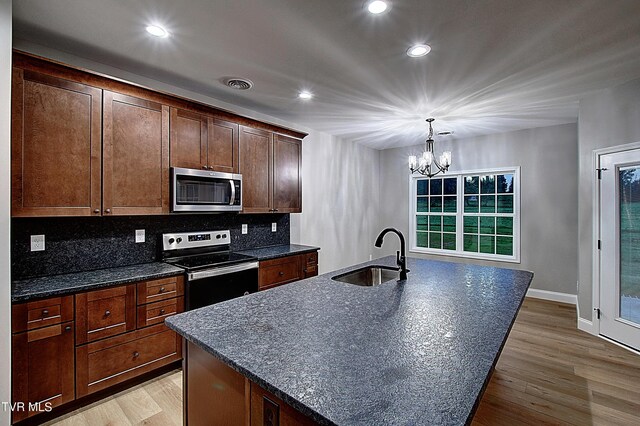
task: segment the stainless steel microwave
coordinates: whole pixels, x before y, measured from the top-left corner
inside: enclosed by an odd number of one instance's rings
[[[209,212],[242,211],[242,178],[241,174],[235,174],[202,170],[181,168],[171,168],[171,174],[172,212]]]

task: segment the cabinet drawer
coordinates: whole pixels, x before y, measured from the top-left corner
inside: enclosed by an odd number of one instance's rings
[[[308,266],[317,265],[318,263],[318,252],[314,252],[310,253],[306,253],[299,256],[303,259],[304,259],[304,263]]]
[[[303,278],[307,278],[317,276],[318,274],[318,266],[316,265],[307,265],[303,270]]]
[[[280,258],[260,262],[259,267],[259,288],[263,289],[282,284],[298,280],[302,278],[300,273],[301,271],[297,256],[292,256],[288,257]]]
[[[76,343],[81,344],[117,335],[135,329],[135,285],[128,285],[108,289],[89,292],[76,295],[76,319],[77,323],[76,334]]]
[[[153,326],[112,338],[76,347],[76,360],[77,364],[76,379],[78,397],[92,393],[129,379],[175,361],[181,359],[181,340],[176,333],[162,324]]]
[[[181,276],[176,276],[167,278],[142,282],[137,284],[137,304],[140,305],[176,297],[184,295],[184,278]]]
[[[137,324],[138,328],[141,328],[155,324],[163,323],[165,318],[171,315],[178,313],[183,312],[184,308],[184,297],[179,297],[138,306]]]
[[[73,296],[64,296],[17,304],[12,306],[12,331],[13,333],[35,329],[73,320]]]

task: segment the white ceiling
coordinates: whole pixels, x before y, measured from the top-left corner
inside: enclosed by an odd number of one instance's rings
[[[411,145],[425,140],[427,116],[435,116],[435,131],[453,130],[456,138],[572,122],[577,121],[578,99],[588,92],[640,77],[640,0],[392,0],[389,12],[375,17],[364,10],[365,0],[18,0],[14,1],[14,37],[41,44],[124,69],[288,121],[347,138],[377,148]],[[218,81],[228,75],[252,79],[256,86],[246,93],[227,88]],[[432,52],[424,58],[410,58],[404,54],[409,45],[419,42],[431,44]],[[147,23],[160,23],[173,34],[169,39],[154,39],[144,31]],[[316,97],[307,103],[295,97],[300,89],[312,90]]]

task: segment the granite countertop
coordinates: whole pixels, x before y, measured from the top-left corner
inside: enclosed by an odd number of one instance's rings
[[[261,260],[266,260],[286,256],[311,252],[319,250],[321,248],[311,246],[291,244],[284,244],[286,245],[281,245],[238,251],[237,253],[243,254],[255,257]]]
[[[408,258],[409,277],[406,281],[391,281],[375,287],[363,287],[332,281],[331,277],[367,264],[395,265],[395,258],[391,256],[341,270],[177,315],[165,320],[168,325],[186,338],[321,424],[354,425],[389,424],[438,424],[455,425],[470,422],[474,412],[533,276],[531,272],[438,261]]]
[[[183,269],[161,262],[148,263],[83,272],[55,275],[18,280],[12,281],[12,302],[22,302],[32,299],[64,295],[116,285],[176,275],[184,273]]]

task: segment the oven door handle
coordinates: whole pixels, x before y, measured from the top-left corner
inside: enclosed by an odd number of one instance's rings
[[[188,281],[194,281],[206,278],[224,275],[258,268],[259,264],[256,260],[256,262],[249,262],[236,265],[226,266],[228,267],[213,268],[205,270],[187,273]]]
[[[229,180],[230,186],[231,186],[231,190],[230,205],[234,205],[235,201],[236,194],[234,181],[233,180]]]

